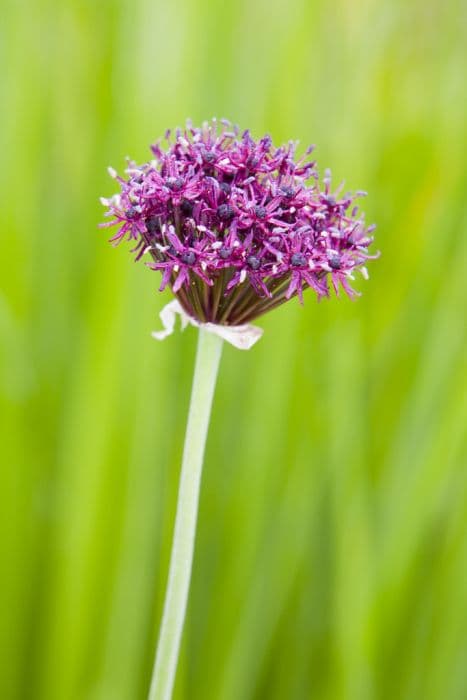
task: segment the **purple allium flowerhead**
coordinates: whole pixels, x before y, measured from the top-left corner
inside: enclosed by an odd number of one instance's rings
[[[101,198],[112,220],[101,225],[120,227],[111,240],[115,245],[125,238],[135,241],[136,260],[150,254],[149,267],[162,273],[161,291],[168,285],[187,313],[198,321],[227,325],[240,325],[248,322],[295,296],[303,303],[303,292],[311,287],[319,298],[329,296],[331,285],[337,295],[341,287],[351,298],[358,293],[349,285],[357,268],[367,278],[366,261],[377,256],[368,254],[373,226],[367,227],[353,200],[365,193],[341,194],[342,186],[332,193],[329,170],[320,184],[314,161],[310,160],[311,146],[302,157],[296,157],[297,142],[275,148],[269,135],[255,141],[248,130],[241,133],[226,120],[214,120],[197,129],[188,122],[186,128],[165,134],[166,148],[159,142],[152,146],[153,159],[141,166],[129,160],[125,179],[110,168],[109,172],[120,184],[121,192],[110,198]]]

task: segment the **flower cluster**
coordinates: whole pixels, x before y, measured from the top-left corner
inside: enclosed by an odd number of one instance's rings
[[[142,165],[129,161],[125,180],[110,168],[109,173],[121,184],[121,193],[101,200],[112,219],[101,226],[120,226],[111,240],[115,244],[126,238],[134,241],[137,260],[148,252],[153,260],[147,266],[162,273],[161,290],[169,285],[188,314],[199,321],[230,325],[246,323],[296,295],[302,302],[304,289],[311,287],[320,298],[329,295],[331,283],[337,294],[340,285],[350,297],[356,294],[349,284],[357,267],[366,278],[365,260],[377,256],[368,254],[373,226],[367,227],[353,200],[364,193],[348,194],[332,193],[329,171],[320,184],[314,162],[310,158],[312,147],[299,159],[295,155],[297,144],[293,141],[279,148],[274,148],[270,135],[255,141],[248,131],[241,133],[228,122],[214,120],[197,129],[188,123],[185,130],[168,131],[165,136],[167,146],[164,150],[159,142],[152,146],[153,160]]]

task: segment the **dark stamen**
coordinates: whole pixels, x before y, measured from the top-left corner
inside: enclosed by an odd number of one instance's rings
[[[300,253],[294,253],[291,257],[291,264],[296,267],[301,267],[305,265],[306,265],[306,259],[304,255]]]
[[[293,198],[295,193],[293,188],[290,186],[283,186],[280,188],[283,195],[285,198],[289,199]]]
[[[341,267],[341,259],[339,255],[332,255],[328,257],[330,267],[334,270],[339,270]]]
[[[192,265],[195,261],[196,260],[196,256],[194,252],[192,251],[187,251],[182,254],[181,259],[182,262],[188,265]]]
[[[166,180],[166,184],[168,188],[174,191],[179,191],[183,188],[184,183],[183,179],[179,177],[175,178],[176,177],[168,177]]]
[[[191,216],[191,215],[193,211],[193,204],[191,201],[184,199],[181,203],[181,208],[180,206],[182,213],[186,216]]]
[[[219,250],[219,254],[221,258],[225,260],[225,259],[229,258],[232,252],[232,248],[224,246]]]
[[[260,267],[261,263],[259,259],[255,256],[249,256],[247,259],[247,263],[251,269],[256,270]]]
[[[205,151],[203,154],[203,158],[206,163],[210,163],[209,164],[214,162],[216,158],[215,154],[211,151]]]
[[[160,228],[159,224],[158,217],[154,216],[149,216],[145,221],[146,227],[148,232],[152,234],[159,232]]]
[[[217,209],[217,214],[221,220],[226,221],[230,220],[234,217],[235,213],[233,209],[230,205],[226,204],[221,204]]]
[[[264,219],[266,216],[266,209],[262,206],[258,205],[256,206],[255,207],[255,213],[256,217],[260,219]]]

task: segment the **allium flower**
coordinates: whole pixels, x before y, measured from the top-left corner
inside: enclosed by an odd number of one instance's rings
[[[329,171],[320,184],[310,147],[302,157],[296,157],[296,142],[275,149],[268,135],[255,142],[248,131],[241,133],[227,121],[213,121],[197,129],[189,123],[184,131],[166,132],[166,150],[158,143],[152,146],[153,160],[143,165],[129,161],[125,179],[108,169],[121,186],[121,192],[103,201],[111,220],[101,226],[119,226],[111,241],[115,244],[126,238],[133,242],[137,260],[149,253],[152,259],[147,265],[162,274],[161,291],[169,285],[177,299],[170,302],[160,314],[164,329],[152,335],[161,340],[173,331],[175,314],[181,315],[183,329],[188,323],[199,327],[198,346],[184,450],[166,596],[148,700],[171,700],[187,604],[193,556],[203,456],[217,374],[224,340],[241,349],[249,349],[263,332],[248,322],[296,295],[302,303],[304,291],[310,287],[320,299],[341,288],[351,297],[357,294],[350,285],[356,267],[367,277],[365,261],[378,256],[368,254],[373,226],[367,227],[353,200],[362,193],[341,195],[341,187],[332,193]]]
[[[341,286],[350,297],[358,294],[350,285],[357,267],[366,278],[365,260],[378,256],[368,254],[373,226],[367,227],[353,200],[363,192],[340,194],[341,187],[332,193],[330,174],[327,170],[321,185],[309,147],[302,157],[296,158],[296,141],[275,149],[269,135],[255,141],[247,130],[242,133],[228,122],[213,120],[197,129],[187,122],[186,129],[166,132],[167,149],[163,149],[159,142],[152,146],[153,159],[142,165],[129,161],[125,179],[109,168],[110,174],[121,184],[121,193],[102,200],[113,220],[101,226],[120,226],[111,240],[115,245],[125,238],[135,241],[134,251],[137,259],[148,253],[153,257],[149,267],[162,273],[161,291],[169,285],[188,315],[200,322],[227,325],[243,325],[296,295],[302,303],[304,290],[311,287],[319,298],[329,296],[331,284],[337,294]]]
[[[340,286],[352,298],[356,293],[349,284],[357,267],[366,278],[365,260],[377,256],[368,254],[373,226],[365,227],[364,219],[352,202],[365,193],[348,194],[332,193],[329,170],[320,184],[314,162],[309,159],[313,146],[300,159],[295,156],[297,143],[291,142],[276,149],[268,135],[256,142],[246,130],[240,135],[238,128],[225,120],[219,123],[215,119],[198,129],[187,123],[186,129],[166,132],[167,149],[163,149],[159,142],[152,146],[153,160],[142,165],[129,161],[124,180],[110,167],[109,172],[121,184],[121,193],[101,200],[113,220],[101,226],[120,226],[111,240],[115,245],[125,238],[135,241],[136,259],[149,252],[153,260],[147,266],[162,273],[161,291],[169,285],[187,314],[201,322],[230,325],[244,324],[297,295],[302,303],[304,290],[311,287],[319,297],[329,296],[331,283],[337,294]]]

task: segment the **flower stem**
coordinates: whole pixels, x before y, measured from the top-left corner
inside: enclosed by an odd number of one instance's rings
[[[149,696],[149,700],[171,700],[187,604],[193,557],[201,475],[205,445],[223,340],[219,337],[200,328],[199,333],[196,361],[183,456],[174,533],[166,595],[158,645]]]

